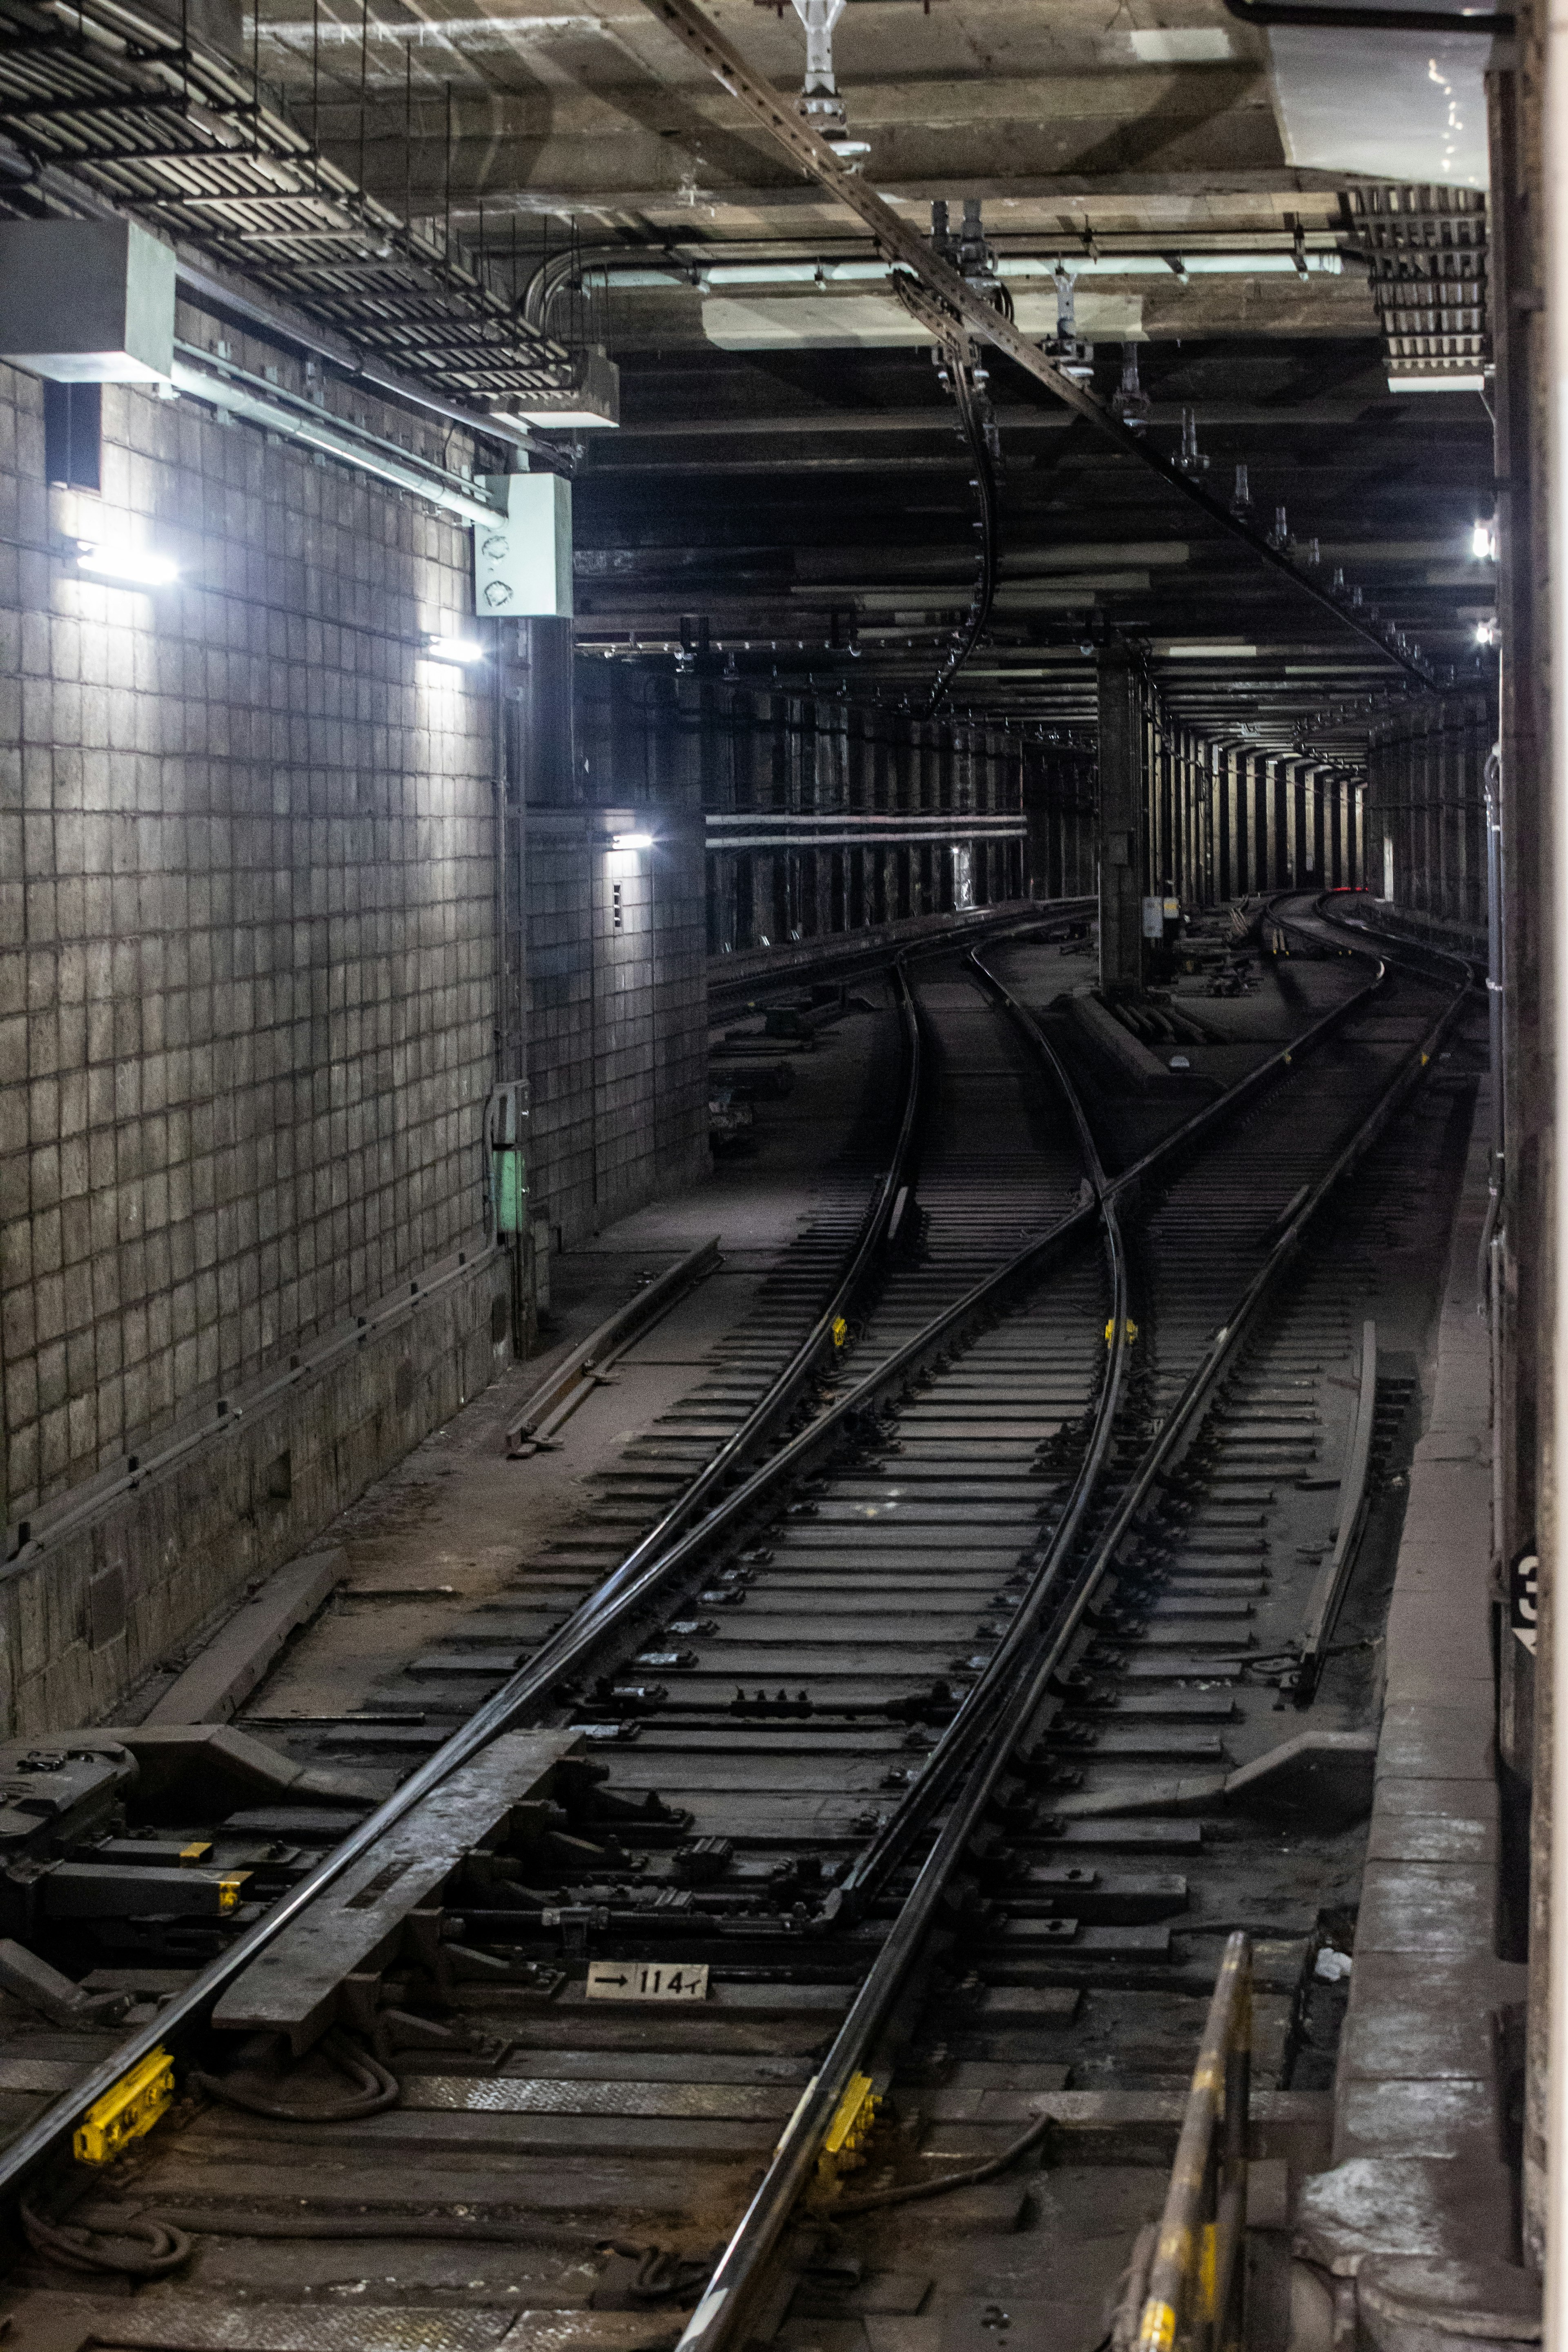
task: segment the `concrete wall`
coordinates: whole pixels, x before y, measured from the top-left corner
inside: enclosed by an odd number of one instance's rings
[[[375,1299],[407,1286],[459,1246],[481,1250],[480,1108],[492,1072],[496,945],[489,687],[422,658],[422,636],[469,609],[468,533],[366,479],[136,388],[105,388],[102,499],[45,487],[39,383],[0,368],[0,1374],[5,1381],[0,1484],[13,1554],[25,1519],[37,1537],[69,1496]],[[148,1620],[112,1671],[128,1671],[332,1510],[444,1410],[490,1344],[489,1288],[470,1281],[376,1439],[363,1370],[316,1396],[326,1430],[361,1433],[272,1532],[220,1536],[240,1490],[215,1471],[215,1515],[196,1514],[206,1564],[187,1576],[192,1543],[176,1519],[150,1549],[121,1546],[133,1582],[163,1581],[163,1598],[132,1591],[131,1621]],[[89,582],[73,562],[76,534],[142,540],[180,561],[178,584],[148,592]],[[233,339],[236,356],[260,374],[279,354]],[[181,332],[211,344],[212,322],[183,313]]]
[[[532,1215],[548,1227],[552,1247],[567,1246],[657,1195],[709,1174],[706,985],[701,841],[690,818],[643,801],[622,807],[529,808],[529,954],[528,958]],[[655,835],[651,849],[616,851],[607,846],[611,834],[636,830]]]
[[[1496,710],[1487,698],[1478,694],[1422,700],[1374,725],[1369,733],[1366,813],[1368,886],[1418,929],[1473,948],[1484,946],[1486,929],[1486,855],[1484,772],[1498,732]]]
[[[132,1474],[122,1458],[65,1498],[0,1571],[0,1720],[8,1735],[52,1732],[100,1720],[148,1669],[186,1644],[194,1632],[227,1611],[250,1578],[263,1576],[300,1549],[372,1481],[482,1388],[507,1357],[508,1260],[488,1248],[459,1266],[455,1254],[414,1300],[405,1283],[394,1299],[368,1303],[366,1317],[305,1344],[300,1374],[268,1372],[237,1388],[220,1426],[211,1407],[183,1415],[152,1436]]]

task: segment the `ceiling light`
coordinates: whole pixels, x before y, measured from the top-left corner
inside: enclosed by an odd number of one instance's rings
[[[1388,389],[1391,394],[1433,392],[1465,392],[1483,394],[1486,388],[1486,379],[1483,373],[1464,374],[1430,373],[1414,375],[1388,376]]]
[[[1494,647],[1500,643],[1499,625],[1495,617],[1476,622],[1474,634],[1475,642],[1479,646]]]
[[[1472,556],[1477,560],[1494,561],[1497,553],[1495,525],[1483,520],[1477,520],[1473,526],[1471,546]]]
[[[81,541],[77,543],[77,562],[79,569],[98,576],[134,585],[149,587],[171,584],[178,578],[179,567],[173,559],[130,544]]]
[[[544,428],[562,429],[598,429],[617,425],[618,419],[602,415],[579,405],[568,405],[555,410],[534,405],[516,412],[525,423]],[[497,411],[498,417],[504,413]]]
[[[654,845],[654,836],[646,831],[620,834],[612,834],[610,837],[610,847],[615,851],[639,851],[650,849]]]
[[[426,657],[435,662],[463,667],[484,659],[484,647],[479,642],[452,635],[433,634],[426,636],[424,648]]]

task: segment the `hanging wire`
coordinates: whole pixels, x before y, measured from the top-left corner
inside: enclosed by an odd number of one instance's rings
[[[451,241],[451,205],[453,153],[453,114],[452,84],[449,78],[446,84],[445,167],[443,248],[445,257],[450,261]]]
[[[947,352],[949,374],[961,424],[975,469],[973,483],[975,490],[980,530],[980,573],[968,616],[936,678],[923,716],[935,717],[955,677],[973,652],[988,623],[995,593],[998,553],[998,497],[993,457],[977,404],[966,346],[952,347]]]
[[[366,176],[366,160],[369,16],[369,0],[362,0],[362,26],[358,138],[358,183],[361,190],[364,190]]]
[[[412,38],[405,46],[405,226],[412,228],[412,158],[413,138],[412,77]]]

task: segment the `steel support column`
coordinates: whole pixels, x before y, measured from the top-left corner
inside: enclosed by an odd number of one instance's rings
[[[1146,796],[1144,774],[1144,725],[1138,678],[1123,646],[1102,647],[1098,657],[1099,760],[1100,781],[1098,826],[1100,922],[1100,982],[1106,997],[1141,994],[1143,984],[1142,908],[1146,846]]]

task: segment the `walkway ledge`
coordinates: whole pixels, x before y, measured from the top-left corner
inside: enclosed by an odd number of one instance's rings
[[[1498,2012],[1524,1998],[1525,1968],[1498,1958],[1500,1826],[1490,1614],[1489,1386],[1487,1326],[1477,1307],[1476,1265],[1487,1196],[1488,1104],[1481,1082],[1443,1304],[1430,1422],[1415,1451],[1388,1626],[1386,1692],[1352,1986],[1335,2084],[1334,2167],[1304,2182],[1297,2215],[1296,2257],[1307,2269],[1297,2301],[1299,2352],[1321,2340],[1393,2352],[1440,2352],[1540,2339],[1540,2281],[1519,2264],[1514,2180],[1507,2165],[1496,2051]]]

